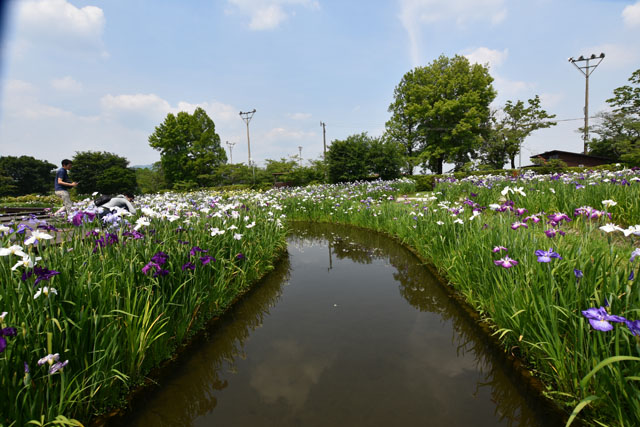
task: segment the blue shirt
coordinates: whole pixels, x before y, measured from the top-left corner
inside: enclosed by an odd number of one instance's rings
[[[54,183],[54,187],[55,191],[63,190],[64,191],[68,191],[68,187],[62,185],[58,183],[58,179],[61,178],[63,182],[69,182],[67,171],[67,170],[63,168],[59,168],[57,171]]]

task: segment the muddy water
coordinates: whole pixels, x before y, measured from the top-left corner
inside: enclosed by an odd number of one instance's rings
[[[289,256],[209,332],[207,339],[184,355],[159,382],[158,386],[134,403],[134,411],[115,421],[114,425],[145,426],[366,426],[547,426],[558,424],[517,386],[517,376],[496,357],[495,351],[478,328],[446,294],[434,278],[413,255],[396,243],[382,236],[353,228],[328,225],[302,224],[295,227],[289,239]]]

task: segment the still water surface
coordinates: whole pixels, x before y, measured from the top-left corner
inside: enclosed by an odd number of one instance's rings
[[[536,399],[525,397],[516,385],[517,377],[499,360],[479,329],[446,294],[436,280],[412,254],[396,243],[380,235],[353,228],[314,224],[297,224],[289,238],[288,255],[269,276],[244,298],[210,330],[206,342],[189,350],[156,387],[135,403],[134,412],[114,421],[119,425],[140,426],[347,426],[546,426],[556,424],[537,406]]]

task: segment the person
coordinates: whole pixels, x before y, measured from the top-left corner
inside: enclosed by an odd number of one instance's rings
[[[131,214],[136,214],[136,209],[132,203],[134,199],[133,194],[129,192],[125,192],[112,198],[107,202],[100,206],[106,210],[102,212],[106,214],[114,208],[121,208],[126,210]]]
[[[63,205],[55,214],[59,214],[63,209],[66,210],[67,216],[71,215],[72,211],[72,205],[68,189],[70,187],[75,187],[79,184],[76,182],[70,182],[68,175],[68,170],[70,170],[72,166],[72,162],[68,159],[64,159],[61,163],[62,167],[57,170],[54,185],[55,194],[62,199]]]

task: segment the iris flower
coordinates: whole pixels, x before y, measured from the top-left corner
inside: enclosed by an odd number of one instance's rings
[[[637,248],[631,253],[630,262],[633,262],[637,256],[640,256],[640,248]]]
[[[516,222],[511,225],[511,227],[514,231],[515,230],[521,227],[528,228],[528,226],[526,223],[522,222]]]
[[[629,320],[625,320],[625,323],[631,332],[633,336],[640,336],[640,320],[631,321]]]
[[[17,332],[16,328],[10,327],[6,327],[8,328],[0,328],[0,353],[4,352],[7,346],[7,342],[5,338],[6,337],[12,336],[16,336]]]
[[[583,316],[587,318],[592,327],[597,330],[606,332],[612,330],[613,326],[610,322],[622,323],[627,321],[626,319],[620,316],[615,315],[611,315],[607,313],[605,308],[601,306],[600,308],[591,308],[582,311]]]
[[[538,257],[537,260],[538,262],[542,262],[546,263],[550,262],[552,258],[562,259],[562,258],[558,253],[554,252],[552,248],[551,247],[548,251],[538,250],[535,251],[535,255]]]
[[[493,254],[494,253],[500,252],[504,250],[504,251],[508,251],[508,249],[506,247],[502,246],[495,246],[492,250]]]
[[[13,245],[8,248],[0,248],[0,256],[16,255],[17,256],[24,257],[28,255],[23,251],[21,246],[17,245]]]
[[[52,236],[48,234],[37,230],[33,230],[32,232],[31,230],[31,236],[26,240],[24,242],[25,245],[30,245],[36,243],[40,240],[44,239],[45,240],[53,239],[53,236]]]
[[[39,288],[37,292],[34,295],[34,299],[36,299],[41,295],[43,294],[48,297],[50,295],[48,294],[53,294],[57,295],[58,294],[56,289],[51,287],[45,287],[47,286],[40,288]]]
[[[505,256],[505,257],[499,260],[494,260],[494,264],[498,266],[500,266],[504,268],[510,268],[518,264],[519,263],[515,260],[507,256]]]

